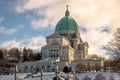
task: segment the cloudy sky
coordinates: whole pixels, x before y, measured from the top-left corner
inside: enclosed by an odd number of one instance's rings
[[[70,15],[75,19],[78,24],[80,28],[80,33],[83,41],[87,41],[89,44],[89,53],[92,54],[94,53],[102,55],[106,55],[105,51],[101,49],[103,45],[105,45],[112,37],[114,30],[118,27],[120,27],[120,0],[46,0],[0,0],[0,48],[7,48],[16,47],[20,48],[27,47],[35,49],[40,50],[42,46],[46,44],[46,40],[45,37],[53,33],[54,33],[57,22],[63,17],[64,17],[66,9],[66,6],[68,3],[69,7]]]

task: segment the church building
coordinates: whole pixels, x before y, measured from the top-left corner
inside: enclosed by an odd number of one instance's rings
[[[33,71],[39,68],[42,69],[44,70],[42,71],[52,71],[56,70],[57,67],[59,71],[63,71],[64,67],[66,66],[70,66],[73,71],[76,71],[76,65],[80,63],[81,62],[87,64],[89,62],[88,47],[89,47],[88,42],[83,42],[80,36],[80,30],[78,25],[74,19],[70,16],[70,13],[68,9],[68,5],[67,7],[67,11],[66,9],[65,15],[64,17],[60,19],[56,25],[55,32],[52,34],[46,37],[46,41],[47,41],[45,46],[43,46],[41,50],[42,54],[42,60],[39,61],[29,62],[22,63],[22,64],[24,67],[24,71],[29,72],[30,70]],[[99,62],[100,67],[102,63],[102,61],[100,60],[91,60],[92,64],[94,63]]]
[[[42,57],[43,61],[45,59],[55,60],[58,59],[61,61],[59,62],[64,62],[70,64],[71,64],[71,62],[76,60],[80,60],[84,58],[88,58],[88,48],[89,46],[87,42],[83,42],[80,36],[80,30],[78,25],[74,19],[70,16],[70,12],[68,10],[68,6],[67,9],[65,13],[65,15],[62,19],[61,18],[58,22],[55,29],[55,33],[51,34],[51,35],[46,37],[47,41],[47,44],[43,47],[42,48]]]

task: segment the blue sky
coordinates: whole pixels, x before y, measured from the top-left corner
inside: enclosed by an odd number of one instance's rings
[[[38,17],[34,12],[30,11],[23,13],[19,13],[15,11],[15,4],[18,3],[20,3],[16,1],[18,0],[9,1],[11,0],[4,0],[0,2],[0,11],[1,9],[0,14],[0,19],[1,19],[0,23],[0,27],[4,29],[1,30],[4,30],[0,32],[1,39],[0,42],[2,42],[10,40],[15,40],[17,41],[23,38],[31,37],[36,36],[43,35],[47,35],[51,33],[48,32],[47,34],[46,31],[48,29],[40,30],[36,30],[36,31],[32,29],[32,26],[31,26],[29,18],[26,16],[31,15],[33,15],[30,17],[34,17],[36,18]],[[52,31],[53,33],[53,30]]]
[[[45,1],[41,0],[0,0],[0,48],[7,48],[16,47],[20,48],[27,47],[35,49],[40,50],[42,46],[46,44],[46,40],[45,37],[53,33],[54,33],[55,27],[58,21],[64,16],[66,8],[67,3],[69,6],[70,15],[75,19],[78,24],[80,28],[80,33],[83,40],[83,41],[87,41],[89,44],[89,53],[92,54],[94,53],[102,55],[102,56],[107,55],[105,51],[101,49],[103,45],[105,45],[112,37],[114,30],[118,27],[120,27],[120,4],[119,6],[120,2],[119,0],[54,0],[56,1],[50,0]]]

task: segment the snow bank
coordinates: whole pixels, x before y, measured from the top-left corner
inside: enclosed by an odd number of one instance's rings
[[[106,80],[110,80],[110,76],[113,76],[114,80],[120,80],[120,74],[116,73],[112,73],[108,72],[104,73],[106,72],[89,72],[85,73],[73,73],[69,74],[69,76],[72,77],[76,76],[80,79],[78,80],[81,80],[85,77],[87,76],[91,78],[91,80],[94,80],[96,75],[101,74],[105,77],[106,77]],[[33,77],[30,77],[26,79],[23,78],[29,73],[19,73],[18,77],[19,77],[20,80],[24,80],[22,79],[27,80],[40,80],[40,73],[36,74],[33,75],[38,77],[31,78]],[[52,79],[55,75],[55,73],[53,72],[44,72],[43,75],[43,80],[52,80]],[[14,80],[14,74],[12,75],[0,75],[0,80]],[[68,74],[62,73],[60,73],[59,76],[68,77],[68,75]]]

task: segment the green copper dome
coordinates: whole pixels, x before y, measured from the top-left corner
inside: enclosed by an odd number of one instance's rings
[[[65,15],[65,17],[64,17],[59,21],[58,22],[56,26],[55,32],[57,32],[67,30],[72,31],[79,32],[79,28],[75,20],[71,17],[69,12],[67,8]]]

